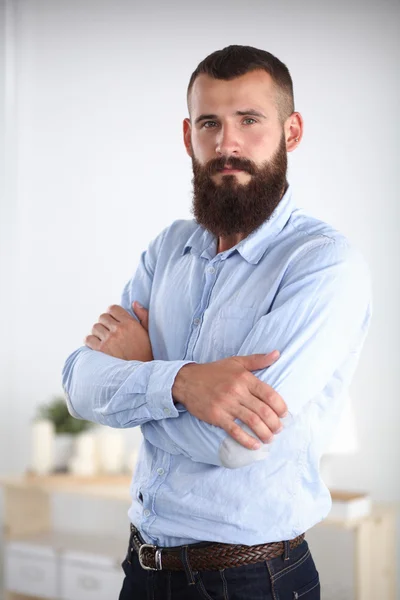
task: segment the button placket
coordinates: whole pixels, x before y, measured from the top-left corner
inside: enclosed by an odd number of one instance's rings
[[[208,306],[211,293],[216,281],[216,277],[217,269],[210,265],[204,268],[205,280],[205,284],[203,288],[201,299],[192,321],[192,329],[190,337],[188,341],[187,349],[185,355],[185,359],[191,359],[193,356],[193,351],[200,333],[200,325],[202,321],[203,315]],[[212,278],[211,275],[215,275]]]
[[[202,309],[201,310],[201,316],[193,319],[193,325],[198,326],[201,322],[202,315],[204,311],[203,309],[204,303],[203,301],[205,297],[209,299],[210,291],[210,287],[212,287],[214,283],[213,282],[209,280],[208,283],[206,280],[206,286],[205,286],[202,298],[201,305]],[[212,266],[208,266],[205,270],[206,274],[214,275],[216,273],[216,269]]]

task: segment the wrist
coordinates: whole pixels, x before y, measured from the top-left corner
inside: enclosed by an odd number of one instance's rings
[[[185,393],[187,389],[187,385],[190,375],[188,377],[188,372],[190,367],[196,366],[196,363],[190,363],[183,366],[178,372],[175,379],[172,389],[172,395],[174,403],[178,402],[185,406]]]

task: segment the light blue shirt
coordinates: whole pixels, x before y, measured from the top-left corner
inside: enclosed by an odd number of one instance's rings
[[[132,503],[128,515],[148,543],[171,546],[202,541],[215,541],[249,545],[294,538],[322,520],[330,512],[331,497],[319,474],[320,455],[326,451],[339,418],[369,324],[371,309],[370,277],[362,257],[339,232],[295,207],[290,186],[272,217],[235,247],[217,254],[217,239],[193,220],[178,220],[163,231],[142,255],[138,269],[123,291],[121,305],[132,314],[131,303],[136,300],[149,309],[149,331],[154,357],[154,362],[125,361],[82,346],[67,359],[63,372],[63,384],[72,415],[115,428],[140,426],[144,437],[131,486]],[[254,452],[238,445],[225,431],[195,418],[179,403],[175,405],[170,391],[180,367],[190,362],[204,363],[235,355],[266,353],[278,348],[282,355],[270,368],[254,372],[277,391],[290,409],[284,428],[271,443]]]

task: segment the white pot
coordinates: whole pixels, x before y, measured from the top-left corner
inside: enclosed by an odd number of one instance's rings
[[[74,447],[74,454],[68,465],[69,466],[69,470],[72,474],[80,476],[95,476],[98,472],[98,455],[97,446],[98,446],[96,433],[88,431],[90,432],[83,432],[77,435]]]
[[[61,434],[56,434],[54,442],[54,459],[53,459],[55,471],[68,471],[68,464],[72,456],[75,437],[74,435],[66,433]]]
[[[125,444],[123,432],[122,430],[110,428],[105,426],[98,432],[98,453],[100,470],[105,474],[115,475],[124,471],[124,464]]]
[[[43,419],[44,420],[38,420],[33,422],[31,428],[31,442],[32,444],[31,467],[34,472],[39,475],[46,475],[51,473],[53,469],[54,457],[54,446],[55,436],[54,425],[51,421]]]

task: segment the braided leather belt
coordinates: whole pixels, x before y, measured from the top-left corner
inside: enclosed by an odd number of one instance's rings
[[[187,545],[187,556],[193,571],[209,570],[213,571],[256,563],[278,557],[284,554],[284,542],[274,542],[250,546],[216,543]],[[184,571],[184,566],[181,559],[181,547],[159,547],[145,543],[138,530],[131,523],[131,551],[136,550],[141,566],[147,570],[159,570]],[[302,534],[289,542],[290,549],[294,549],[303,542],[306,534]]]

